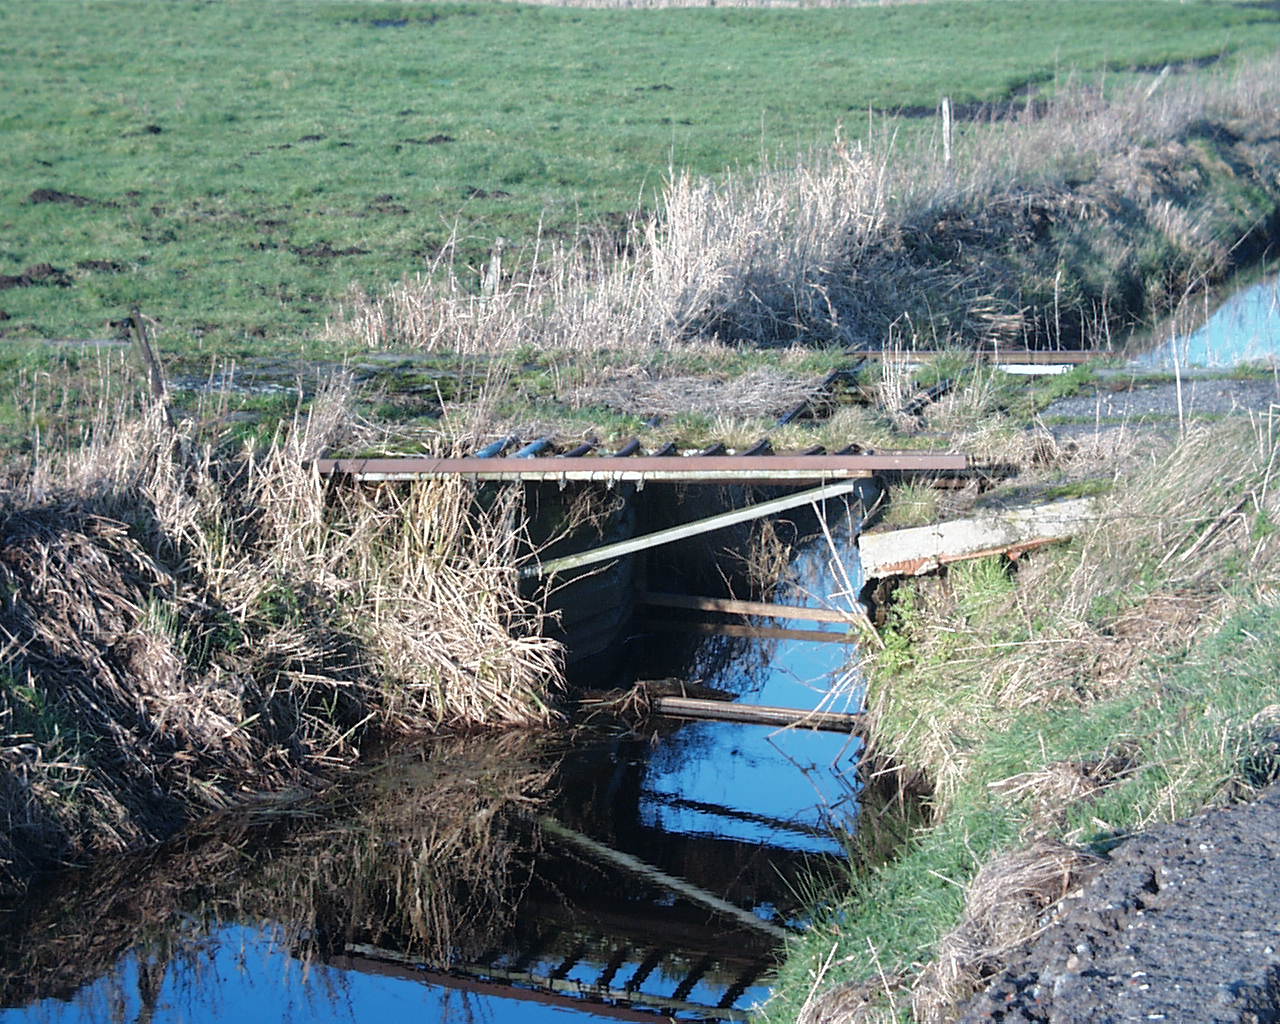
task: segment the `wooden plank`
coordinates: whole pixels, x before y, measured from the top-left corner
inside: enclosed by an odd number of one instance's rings
[[[654,713],[671,717],[802,728],[820,731],[854,732],[863,728],[862,714],[856,713],[834,712],[737,703],[720,700],[708,700],[676,696],[662,696],[654,699],[651,706]]]
[[[832,608],[819,608],[774,604],[770,603],[654,592],[645,591],[637,596],[637,603],[653,606],[760,616],[820,622],[854,624],[866,614]]]
[[[338,475],[369,482],[442,478],[459,475],[478,480],[554,480],[639,481],[777,483],[853,479],[885,472],[907,472],[944,473],[968,469],[967,455],[944,453],[897,452],[880,454],[731,456],[713,455],[690,458],[679,456],[591,456],[569,459],[561,457],[528,458],[504,457],[317,459],[312,464],[321,475]]]
[[[1034,547],[1070,537],[1096,518],[1099,509],[1095,499],[1081,498],[990,513],[984,516],[961,519],[915,528],[862,534],[858,542],[864,578],[868,580],[899,575],[919,575],[955,561],[1002,553],[1016,554]]]
[[[794,508],[851,493],[857,486],[856,480],[845,480],[748,506],[627,540],[606,545],[584,552],[525,566],[520,572],[524,579],[581,567],[617,558],[643,550]]]
[[[725,636],[743,638],[786,639],[831,643],[858,644],[859,637],[848,633],[761,626],[752,626],[727,623],[711,623],[672,619],[644,619],[636,623],[638,628],[648,630]]]

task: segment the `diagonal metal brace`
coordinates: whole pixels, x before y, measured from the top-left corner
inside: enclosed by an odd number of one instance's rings
[[[521,570],[521,578],[537,577],[594,564],[722,528],[850,493],[859,486],[860,480],[849,479],[755,504],[623,541],[601,546],[589,551],[526,565]]]

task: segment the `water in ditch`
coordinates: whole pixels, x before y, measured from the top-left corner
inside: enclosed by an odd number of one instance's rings
[[[1138,357],[1137,362],[1144,367],[1171,371],[1183,367],[1227,368],[1248,363],[1268,363],[1274,365],[1280,360],[1280,277],[1273,274],[1254,284],[1236,291],[1200,323],[1189,329],[1173,328],[1161,342]]]
[[[650,719],[641,727],[601,715],[567,730],[517,735],[439,738],[388,754],[379,765],[324,794],[285,798],[207,821],[159,848],[56,878],[0,921],[0,1021],[351,1021],[400,1016],[443,1021],[738,1020],[768,996],[771,972],[785,935],[802,925],[818,879],[848,871],[844,841],[871,798],[856,776],[860,742],[848,735],[722,723]],[[753,703],[848,711],[862,698],[853,647],[809,639],[712,636],[684,648],[677,662],[689,680]],[[829,535],[801,548],[779,603],[846,606],[860,584],[849,516],[841,516]],[[660,620],[630,637],[637,656],[668,655],[679,646]],[[841,631],[841,626],[774,622],[810,630]]]

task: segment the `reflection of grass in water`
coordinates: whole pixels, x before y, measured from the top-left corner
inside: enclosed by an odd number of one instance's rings
[[[429,961],[478,952],[507,921],[530,868],[527,843],[511,827],[512,816],[530,818],[541,805],[552,769],[540,761],[544,743],[538,735],[430,740],[421,753],[398,757],[376,772],[315,798],[264,804],[247,813],[221,815],[146,853],[106,861],[93,870],[71,873],[51,883],[3,921],[0,1004],[20,1005],[51,996],[69,998],[83,986],[107,975],[130,949],[155,972],[171,962],[197,967],[209,933],[235,922],[278,921],[281,944],[303,958],[327,951],[358,935],[392,943]]]
[[[440,481],[404,488],[326,488],[307,465],[327,444],[358,431],[340,383],[314,402],[309,415],[265,444],[243,448],[216,422],[167,425],[161,408],[146,402],[103,405],[87,444],[44,451],[37,464],[0,486],[0,627],[11,642],[0,692],[0,751],[11,768],[0,787],[0,807],[12,824],[0,833],[0,887],[15,887],[39,867],[160,839],[197,814],[352,764],[371,735],[424,732],[450,722],[524,724],[547,721],[546,691],[556,677],[558,645],[539,634],[537,610],[517,594],[519,494],[508,489],[482,509],[462,481]]]

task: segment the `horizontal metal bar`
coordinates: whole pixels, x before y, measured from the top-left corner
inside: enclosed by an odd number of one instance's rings
[[[643,592],[637,596],[637,602],[648,606],[708,611],[809,621],[850,624],[858,622],[866,613],[859,613],[832,608],[819,608],[785,605],[761,602],[653,592]]]
[[[846,480],[748,506],[623,541],[609,544],[584,552],[525,566],[521,571],[521,576],[527,578],[581,567],[617,558],[643,550],[794,508],[850,493],[857,482]]]
[[[645,619],[635,623],[639,629],[708,635],[717,635],[741,638],[786,639],[809,641],[824,643],[857,644],[860,638],[855,634],[838,632],[722,623],[694,622],[677,619]]]
[[[1023,348],[993,348],[985,349],[945,351],[931,350],[878,350],[860,351],[859,354],[873,360],[888,360],[912,362],[931,362],[941,357],[1017,363],[1071,364],[1076,365],[1111,357],[1112,353],[1084,350],[1031,350]]]
[[[317,459],[313,465],[321,475],[345,475],[357,480],[378,481],[428,479],[461,475],[480,480],[643,480],[689,482],[764,482],[847,479],[868,476],[880,472],[952,472],[968,468],[967,455],[930,452],[842,455],[819,455],[703,456],[689,459],[681,456],[604,456],[525,458],[504,457]]]
[[[690,719],[723,721],[786,727],[792,726],[823,731],[853,732],[861,728],[863,724],[858,714],[735,703],[727,701],[671,696],[662,696],[654,699],[651,705],[653,711],[657,714]]]

